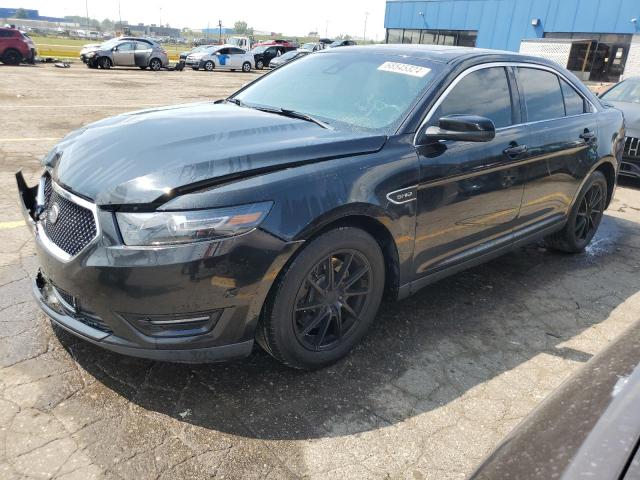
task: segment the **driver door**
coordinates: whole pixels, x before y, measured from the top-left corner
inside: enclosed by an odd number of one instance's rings
[[[135,42],[127,42],[119,44],[114,50],[113,53],[113,62],[114,66],[135,66],[135,60],[134,56],[135,48]]]
[[[440,98],[425,126],[438,126],[440,117],[459,114],[478,115],[492,120],[496,128],[495,138],[487,142],[478,142],[443,140],[428,143],[417,147],[420,164],[420,183],[418,187],[418,204],[414,267],[417,277],[425,276],[435,271],[459,264],[511,241],[512,230],[520,210],[524,187],[527,154],[521,143],[526,133],[525,128],[517,125],[520,121],[519,98],[511,70],[504,67],[481,68],[461,74]]]
[[[216,62],[216,68],[227,69],[234,68],[230,66],[231,58],[229,54],[229,48],[224,48],[219,50],[215,53],[214,58]]]

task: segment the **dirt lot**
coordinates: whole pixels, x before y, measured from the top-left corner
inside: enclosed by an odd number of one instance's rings
[[[47,66],[11,68],[0,66],[0,336],[0,478],[273,478],[377,478],[444,479],[465,477],[496,443],[568,376],[640,318],[640,186],[628,183],[619,189],[596,240],[584,255],[558,255],[536,244],[516,251],[498,260],[446,280],[405,301],[384,305],[371,335],[347,359],[330,368],[309,374],[285,369],[260,352],[240,363],[209,366],[182,366],[126,358],[97,349],[53,328],[31,300],[30,278],[37,266],[31,239],[17,209],[12,174],[23,167],[32,182],[38,177],[39,160],[59,138],[78,126],[119,112],[159,105],[221,98],[252,78],[256,74],[191,72],[92,71],[77,65],[66,71]]]

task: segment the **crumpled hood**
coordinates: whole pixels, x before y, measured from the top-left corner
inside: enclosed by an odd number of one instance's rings
[[[610,101],[604,98],[602,103],[609,104],[622,111],[625,119],[626,135],[631,137],[640,138],[640,104],[626,102]]]
[[[151,203],[180,187],[226,180],[307,162],[377,151],[384,145],[387,137],[327,129],[309,122],[228,104],[216,104],[210,102],[146,110],[125,114],[103,120],[69,134],[48,154],[43,163],[51,168],[54,179],[75,193],[94,200],[98,205],[140,204]]]

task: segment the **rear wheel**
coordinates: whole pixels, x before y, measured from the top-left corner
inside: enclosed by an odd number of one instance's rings
[[[278,360],[294,368],[307,369],[319,368],[334,362],[346,355],[367,331],[374,320],[382,297],[385,280],[385,270],[383,256],[378,243],[366,232],[356,228],[344,227],[329,231],[309,242],[282,275],[267,302],[258,328],[257,339],[260,345]]]
[[[258,70],[262,70],[264,68],[264,64],[263,60],[258,60],[256,64],[256,69]]]
[[[606,205],[608,190],[606,178],[600,171],[596,171],[589,178],[581,190],[571,211],[566,225],[562,230],[545,238],[545,242],[550,248],[569,253],[580,253],[591,242],[601,222]]]
[[[11,49],[6,50],[2,57],[2,63],[9,65],[19,65],[22,59],[22,55],[18,51]]]
[[[149,65],[150,69],[153,71],[160,71],[162,68],[162,63],[159,58],[154,58],[150,60]]]
[[[244,62],[242,66],[242,71],[246,73],[250,72],[251,70],[251,66],[250,62]]]
[[[97,62],[99,67],[103,69],[107,69],[107,70],[111,68],[112,64],[111,60],[107,57],[101,57]]]
[[[215,68],[213,61],[206,61],[204,65],[204,69],[207,71],[213,71]]]

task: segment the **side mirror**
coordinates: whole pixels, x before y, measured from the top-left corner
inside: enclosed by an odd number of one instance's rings
[[[419,137],[419,144],[425,144],[432,143],[439,140],[446,140],[476,142],[489,142],[495,138],[496,131],[494,123],[489,118],[473,115],[452,115],[440,118],[438,127],[432,126],[428,127]]]

